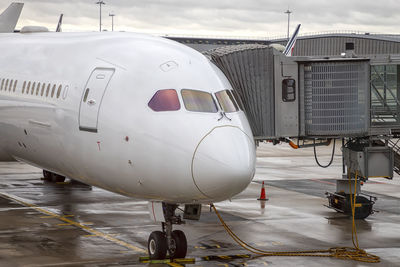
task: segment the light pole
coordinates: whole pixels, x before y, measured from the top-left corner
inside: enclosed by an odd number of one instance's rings
[[[96,2],[96,5],[97,3],[100,7],[100,20],[99,29],[101,33],[102,30],[102,5],[103,5],[107,4],[105,2],[101,0],[101,1]]]
[[[112,19],[112,31],[114,31],[114,18],[116,15],[112,12],[113,13],[109,13],[109,15]]]
[[[288,22],[287,35],[288,41],[290,36],[289,37],[290,32],[289,34],[290,20],[290,16],[292,12],[293,11],[288,10],[290,9],[288,7],[287,11],[283,12],[288,15]]]

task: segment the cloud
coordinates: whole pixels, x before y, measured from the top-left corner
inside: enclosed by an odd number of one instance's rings
[[[292,28],[299,22],[303,25],[302,32],[315,32],[345,30],[357,30],[386,33],[398,33],[396,23],[400,20],[400,16],[397,12],[400,8],[400,1],[394,0],[387,0],[383,3],[369,0],[338,0],[334,1],[328,0],[304,0],[300,1],[288,0],[279,1],[265,0],[222,0],[218,1],[210,0],[179,0],[103,0],[107,3],[103,8],[103,28],[111,29],[111,20],[108,14],[113,11],[116,15],[115,20],[115,26],[117,30],[170,34],[174,33],[192,35],[231,36],[270,36],[285,35],[287,27],[287,15],[283,13],[289,7],[294,12],[291,16]],[[99,18],[99,7],[95,4],[96,0],[25,0],[25,7],[18,28],[27,24],[44,25],[53,30],[56,26],[59,14],[64,13],[64,30],[73,31],[93,31],[98,30]],[[0,9],[4,9],[13,1],[9,0],[3,0],[0,4]]]

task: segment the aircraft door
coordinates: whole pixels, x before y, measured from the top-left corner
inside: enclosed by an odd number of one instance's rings
[[[79,120],[79,126],[80,130],[84,131],[97,132],[98,121],[98,117],[100,108],[104,94],[115,71],[114,69],[100,68],[96,68],[92,73],[88,80],[83,93],[80,105]]]

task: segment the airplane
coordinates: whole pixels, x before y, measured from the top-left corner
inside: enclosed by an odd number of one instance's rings
[[[297,40],[301,25],[302,24],[298,24],[294,32],[288,42],[283,52],[284,55],[289,56],[289,57],[293,55],[293,51]]]
[[[62,32],[62,26],[63,16],[65,15],[61,14],[59,18],[58,24],[57,25],[56,32]]]
[[[2,33],[13,32],[16,26],[23,8],[24,4],[22,3],[13,3],[1,14],[0,21],[0,33]]]
[[[14,34],[14,20],[8,22],[7,11],[0,16],[0,22],[9,27],[6,33],[0,33],[0,49],[3,53],[0,62],[0,161],[17,160],[43,169],[44,179],[51,181],[63,181],[66,177],[122,195],[148,200],[150,216],[156,222],[161,222],[162,230],[151,232],[148,242],[148,252],[151,259],[184,258],[187,253],[187,240],[183,231],[173,229],[173,225],[183,223],[183,218],[175,213],[179,205],[185,205],[184,217],[198,219],[200,215],[201,205],[226,200],[241,192],[249,185],[255,173],[255,145],[252,132],[241,103],[228,80],[219,68],[202,54],[186,46],[164,38],[140,34],[118,32],[78,33],[49,32],[46,28],[26,26]]]

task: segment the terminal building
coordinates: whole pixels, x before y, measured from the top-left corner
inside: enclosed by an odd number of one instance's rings
[[[319,34],[302,36],[298,37],[296,45],[293,52],[293,56],[338,56],[345,51],[345,43],[354,43],[355,47],[354,51],[356,55],[398,54],[400,54],[400,35],[384,35],[365,33],[326,33],[324,34]],[[223,46],[231,45],[252,44],[258,44],[267,45],[275,43],[285,45],[287,41],[287,38],[281,39],[227,39],[205,38],[170,37],[169,37],[168,38],[187,45],[201,52]]]

